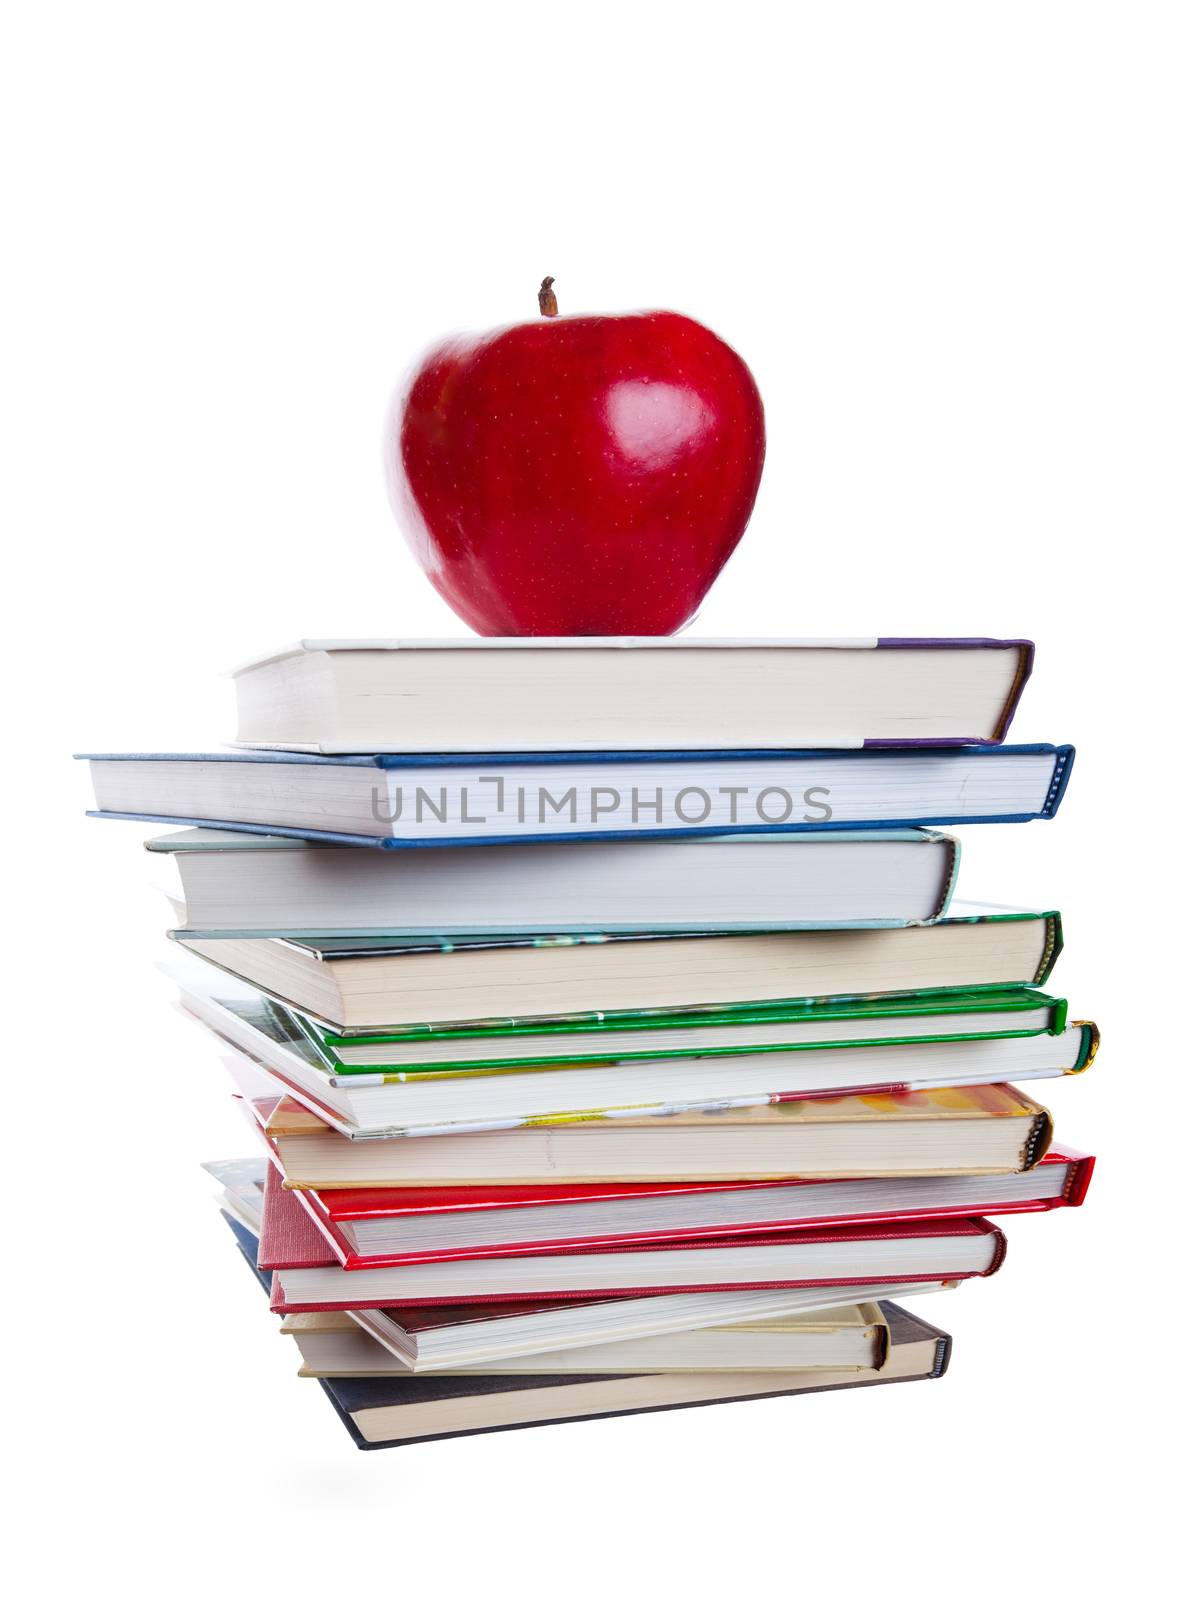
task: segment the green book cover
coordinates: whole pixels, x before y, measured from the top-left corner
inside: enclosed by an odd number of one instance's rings
[[[290,1020],[328,1067],[339,1075],[368,1074],[400,1079],[410,1074],[454,1074],[600,1064],[621,1060],[752,1054],[772,1051],[1010,1037],[1062,1032],[1067,1020],[1067,1002],[1028,987],[969,990],[929,990],[911,994],[858,996],[678,1010],[647,1010],[597,1013],[551,1018],[506,1017],[454,1028],[421,1027],[369,1034],[344,1035],[291,1008]]]

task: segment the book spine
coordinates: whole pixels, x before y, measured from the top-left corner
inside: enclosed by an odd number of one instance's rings
[[[993,741],[1000,744],[1005,738],[1024,689],[1033,669],[1035,653],[1035,645],[1030,641],[1020,641],[1018,666],[1009,693],[993,734]]]
[[[1078,1206],[1082,1204],[1087,1194],[1094,1173],[1095,1157],[1085,1156],[1076,1159],[1069,1164],[1069,1172],[1060,1203],[1069,1206]]]
[[[1055,768],[1041,815],[1047,819],[1053,818],[1061,802],[1069,781],[1074,763],[1075,753],[1074,746],[1064,745],[1059,748]]]
[[[944,845],[948,853],[941,899],[928,921],[935,922],[939,920],[946,914],[955,888],[959,870],[961,857],[960,841],[951,835],[943,834],[935,834],[931,836],[935,842]]]
[[[1008,1245],[1006,1236],[1002,1231],[991,1224],[987,1224],[994,1237],[994,1250],[993,1257],[988,1267],[977,1276],[989,1276],[995,1274],[1003,1264],[1007,1254]]]
[[[1049,1147],[1053,1132],[1052,1120],[1048,1111],[1040,1110],[1033,1120],[1022,1154],[1022,1163],[1021,1170],[1028,1170],[1038,1164]]]
[[[952,1347],[952,1341],[950,1336],[944,1333],[939,1338],[936,1344],[934,1361],[928,1376],[934,1380],[944,1375],[949,1364]]]
[[[1049,912],[1042,915],[1044,941],[1042,956],[1037,970],[1031,982],[1033,987],[1041,985],[1051,973],[1063,948],[1063,933],[1061,915],[1057,912]]]
[[[1100,1033],[1096,1024],[1089,1021],[1078,1021],[1073,1025],[1079,1030],[1080,1040],[1078,1058],[1072,1073],[1077,1074],[1085,1071],[1090,1067],[1098,1051],[1100,1043]]]

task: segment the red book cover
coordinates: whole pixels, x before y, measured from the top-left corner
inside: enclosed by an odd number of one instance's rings
[[[535,1255],[718,1239],[748,1233],[759,1234],[972,1216],[978,1204],[869,1205],[865,1192],[883,1193],[887,1180],[729,1180],[705,1182],[457,1187],[453,1188],[296,1191],[296,1196],[345,1269],[353,1271],[426,1262]],[[561,1235],[556,1217],[546,1216],[544,1233],[529,1241],[363,1254],[356,1251],[341,1224],[373,1219],[460,1214],[466,1212],[627,1201],[664,1196],[778,1191],[819,1191],[820,1196],[844,1195],[844,1204],[817,1216],[704,1222],[699,1225],[658,1228],[646,1231],[583,1232],[584,1222],[572,1219],[574,1232]],[[1016,1214],[1082,1204],[1092,1175],[1093,1158],[1056,1144],[1035,1170],[1013,1176],[1015,1183],[1038,1184],[1036,1173],[1058,1173],[1059,1192],[1051,1196],[985,1200],[982,1207],[988,1214]],[[925,1194],[937,1180],[920,1180]]]
[[[888,1225],[791,1231],[783,1234],[743,1234],[717,1239],[717,1248],[745,1250],[745,1277],[698,1283],[665,1283],[658,1286],[546,1289],[542,1295],[522,1289],[507,1292],[498,1287],[486,1294],[457,1294],[439,1291],[407,1294],[394,1291],[393,1269],[344,1270],[328,1248],[323,1266],[328,1275],[315,1298],[301,1298],[287,1291],[283,1268],[277,1269],[271,1303],[273,1310],[284,1312],[386,1307],[398,1305],[472,1303],[508,1301],[636,1298],[645,1295],[749,1289],[808,1288],[860,1283],[893,1285],[902,1282],[989,1275],[999,1268],[1006,1250],[1005,1236],[988,1220],[974,1216]],[[955,1238],[965,1235],[987,1235],[992,1241],[986,1264],[961,1271],[881,1274],[845,1269],[846,1276],[778,1276],[766,1259],[772,1249],[797,1245],[852,1244],[886,1240]],[[683,1252],[711,1247],[706,1240],[681,1239],[652,1244],[558,1251],[554,1254],[606,1255],[618,1258],[653,1252]],[[273,1193],[272,1214],[299,1204],[294,1192],[279,1188]]]
[[[271,1162],[267,1167],[263,1196],[262,1227],[259,1239],[257,1263],[259,1270],[272,1271],[288,1268],[308,1268],[336,1264],[336,1256],[325,1237],[304,1208],[295,1203],[293,1194],[284,1188],[281,1173]]]

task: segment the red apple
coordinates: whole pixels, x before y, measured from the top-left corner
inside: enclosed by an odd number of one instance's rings
[[[688,622],[741,537],[756,498],[765,452],[764,415],[758,390],[744,361],[707,327],[674,312],[557,317],[551,278],[541,288],[542,319],[446,342],[428,353],[397,400],[386,442],[392,503],[427,577],[458,614],[482,635],[670,634]]]

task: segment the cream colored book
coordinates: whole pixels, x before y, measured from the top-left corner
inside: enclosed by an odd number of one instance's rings
[[[968,916],[924,926],[897,929],[821,930],[710,936],[612,939],[533,939],[482,944],[412,942],[404,950],[365,940],[187,939],[186,948],[210,963],[182,985],[222,993],[225,972],[338,1027],[345,1034],[522,1016],[550,1018],[584,1014],[772,1003],[789,1000],[986,987],[1035,986],[1049,975],[1062,939],[1055,914],[995,912],[995,908],[973,907]]]
[[[971,744],[1002,740],[1031,667],[1033,647],[1023,640],[858,638],[832,640],[681,637],[466,638],[456,639],[309,639],[245,665],[235,672],[239,745],[327,754],[480,751],[856,748],[875,743]]]
[[[1019,1172],[1035,1166],[1050,1144],[1052,1119],[1043,1107],[1007,1084],[814,1098],[732,1109],[659,1116],[552,1122],[484,1133],[350,1140],[295,1104],[267,1124],[289,1187],[313,1189],[424,1186],[756,1178],[859,1178]]]
[[[654,1371],[880,1370],[889,1355],[889,1329],[878,1303],[865,1302],[788,1315],[765,1321],[683,1331],[579,1348],[543,1352],[443,1370],[448,1372],[553,1374],[558,1373],[632,1373]],[[317,1377],[392,1376],[407,1373],[409,1368],[348,1313],[295,1313],[282,1318],[282,1333],[293,1337],[302,1360],[301,1375]]]

